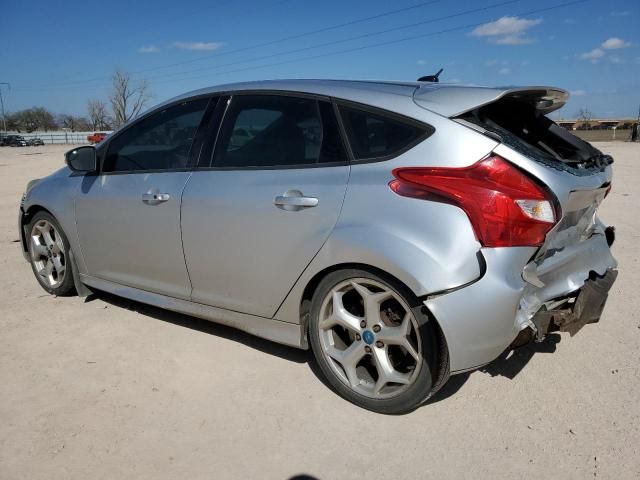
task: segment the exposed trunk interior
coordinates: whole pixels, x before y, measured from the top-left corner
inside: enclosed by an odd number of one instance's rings
[[[458,117],[459,121],[478,127],[486,134],[531,158],[556,168],[561,168],[576,174],[589,174],[602,169],[613,162],[612,158],[604,154],[586,142],[573,135],[565,129],[559,126],[544,114],[540,98],[534,91],[528,94],[508,95],[496,101],[467,112]]]

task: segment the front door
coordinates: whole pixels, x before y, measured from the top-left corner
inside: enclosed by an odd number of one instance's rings
[[[193,288],[192,299],[197,302],[259,316],[272,317],[302,272],[322,246],[336,223],[342,206],[349,173],[349,166],[331,103],[319,99],[277,95],[236,95],[230,100],[218,138],[211,168],[196,170],[184,191],[182,209],[182,226],[185,257]]]
[[[133,124],[115,136],[108,144],[100,175],[84,179],[82,191],[76,199],[76,216],[81,248],[89,275],[106,280],[156,293],[186,299],[190,297],[191,288],[183,254],[180,226],[180,205],[182,193],[191,174],[190,166],[193,156],[192,148],[197,130],[209,100],[198,99],[171,106],[154,113]]]

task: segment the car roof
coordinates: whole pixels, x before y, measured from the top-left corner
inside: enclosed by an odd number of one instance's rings
[[[217,93],[252,92],[258,91],[273,92],[277,91],[303,93],[325,96],[386,108],[393,110],[418,106],[444,116],[450,117],[491,102],[506,95],[530,93],[534,92],[540,96],[551,95],[557,97],[553,109],[558,108],[568,99],[568,92],[553,87],[541,86],[515,87],[511,86],[501,87],[491,87],[443,83],[367,80],[305,79],[287,79],[285,80],[266,80],[224,84],[195,90],[173,98],[154,108],[154,110],[168,104],[197,96]]]

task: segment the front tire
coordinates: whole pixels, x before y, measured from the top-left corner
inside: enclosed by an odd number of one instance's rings
[[[62,229],[56,219],[49,212],[41,211],[35,214],[27,226],[27,238],[30,263],[34,274],[38,282],[44,290],[53,295],[60,296],[68,296],[75,293],[73,274],[69,257],[69,243]]]
[[[309,328],[310,343],[319,367],[329,383],[342,397],[359,406],[378,413],[397,414],[410,412],[422,404],[432,394],[437,353],[436,333],[431,320],[418,299],[403,285],[391,277],[358,269],[333,271],[320,282],[312,300]]]

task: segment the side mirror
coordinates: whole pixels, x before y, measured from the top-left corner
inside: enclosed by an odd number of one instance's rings
[[[97,171],[97,157],[95,148],[92,146],[82,146],[69,151],[65,155],[65,159],[66,163],[72,171],[89,173]]]

